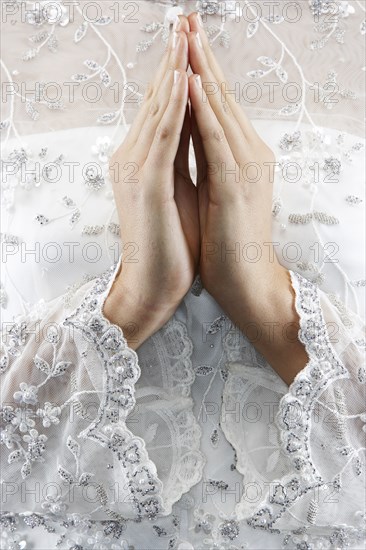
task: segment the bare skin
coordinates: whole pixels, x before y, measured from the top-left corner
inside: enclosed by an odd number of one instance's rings
[[[230,94],[225,94],[225,79],[212,51],[198,14],[192,14],[187,18],[180,16],[178,40],[171,37],[168,49],[157,72],[156,78],[126,139],[112,160],[122,166],[132,161],[138,166],[137,183],[130,183],[116,177],[113,185],[124,242],[136,242],[139,248],[139,263],[124,264],[104,307],[105,316],[123,328],[132,322],[137,328],[133,338],[126,336],[130,346],[136,349],[171,317],[191,285],[198,267],[204,286],[286,383],[290,384],[307,362],[305,348],[298,339],[299,321],[294,305],[294,296],[289,273],[277,260],[273,249],[271,233],[271,215],[274,154],[258,135],[241,107]],[[190,179],[188,165],[188,149],[190,133],[193,139],[197,168],[197,187]],[[189,62],[194,74],[188,78],[186,71]],[[173,70],[179,71],[179,78],[174,86]],[[191,116],[186,109],[189,97],[191,105]]]
[[[109,319],[123,328],[131,325],[136,328],[130,338],[126,335],[131,347],[136,348],[171,317],[191,285],[197,270],[199,255],[199,231],[197,191],[189,175],[188,154],[190,134],[190,122],[186,112],[188,97],[188,47],[187,34],[189,27],[187,19],[181,22],[181,30],[170,37],[169,47],[158,68],[155,79],[147,93],[143,104],[124,142],[116,152],[110,162],[112,182],[124,242],[134,243],[138,248],[138,263],[124,263],[104,307],[104,313]]]

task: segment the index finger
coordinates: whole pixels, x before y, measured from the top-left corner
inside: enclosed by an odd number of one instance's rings
[[[225,92],[230,89],[223,72],[213,52],[209,43],[208,37],[204,29],[202,19],[199,13],[196,12],[189,15],[188,19],[191,31],[198,33],[201,39],[202,45],[211,71],[216,79],[217,83],[220,87],[221,94],[229,105],[232,111],[240,125],[244,134],[249,138],[258,136],[252,124],[239,103],[237,103],[231,94]],[[198,72],[196,68],[193,68],[194,72]]]

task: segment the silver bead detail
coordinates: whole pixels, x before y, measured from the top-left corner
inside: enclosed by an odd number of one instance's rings
[[[48,224],[51,221],[47,217],[41,214],[38,214],[35,218],[35,220],[39,222],[39,224],[43,226],[44,225]]]

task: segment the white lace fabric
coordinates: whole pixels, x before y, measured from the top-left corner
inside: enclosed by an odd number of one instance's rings
[[[145,519],[159,521],[159,517],[171,514],[173,505],[200,481],[206,460],[200,448],[201,430],[193,414],[193,401],[189,393],[194,377],[190,356],[193,349],[183,324],[173,320],[163,326],[160,345],[169,360],[163,361],[160,353],[156,364],[145,367],[142,379],[137,355],[127,347],[121,329],[109,323],[102,313],[102,306],[118,267],[77,291],[70,314],[57,304],[49,315],[35,324],[26,318],[8,329],[3,362],[2,409],[2,440],[10,451],[2,467],[4,511],[17,512],[26,522],[56,523],[60,513],[85,514],[95,523],[112,520],[123,525]],[[239,537],[241,523],[287,535],[303,529],[307,537],[345,537],[354,544],[360,543],[362,535],[364,452],[364,420],[365,378],[360,341],[363,337],[358,317],[352,319],[352,329],[344,327],[327,298],[314,285],[297,274],[291,273],[297,297],[296,303],[301,322],[299,337],[306,347],[310,360],[288,389],[284,383],[271,384],[275,375],[270,367],[239,361],[225,363],[228,373],[224,385],[221,418],[223,432],[236,451],[238,469],[245,481],[263,492],[263,503],[252,505],[244,498],[237,504],[235,519],[219,532]],[[273,422],[253,421],[239,409],[253,403],[263,416],[279,408]],[[337,344],[331,344],[323,312],[331,326],[338,326]],[[154,345],[140,352],[145,361],[154,362]],[[4,519],[13,517],[5,513]]]
[[[19,1],[4,2],[10,14],[2,25],[8,41],[2,62],[3,77],[17,90],[2,106],[2,284],[1,433],[2,528],[1,549],[179,549],[362,549],[365,541],[365,346],[364,321],[365,269],[363,131],[364,88],[363,69],[364,4],[337,0],[338,15],[332,15],[328,0],[295,2],[303,14],[296,24],[288,20],[283,2],[272,12],[261,2],[262,18],[250,23],[251,2],[226,2],[233,15],[220,20],[224,2],[99,2],[101,17],[86,23],[84,0],[75,7],[75,20],[68,19],[66,3],[56,1],[63,15],[59,23],[22,19]],[[233,87],[273,82],[283,91],[271,100],[270,87],[262,85],[258,102],[242,101],[258,132],[274,151],[278,161],[273,196],[273,239],[280,262],[290,271],[301,323],[299,337],[307,349],[308,363],[289,388],[235,327],[197,279],[171,320],[134,352],[127,346],[122,331],[103,316],[103,304],[122,261],[134,257],[136,250],[122,240],[107,166],[112,152],[123,139],[164,48],[176,13],[201,10],[215,51]],[[61,83],[77,82],[75,101],[60,105],[20,88],[21,82]],[[96,103],[86,100],[81,84],[98,84],[103,93]],[[138,89],[133,101],[113,101],[116,82],[129,93]],[[294,102],[282,94],[291,81],[301,88],[302,99]],[[88,175],[84,167],[92,162],[98,171]],[[112,20],[116,8],[126,19]],[[28,1],[25,7],[35,14],[38,8]],[[316,80],[322,84],[316,99]]]
[[[273,381],[273,373],[269,373],[267,380],[260,384],[255,381],[259,370],[239,363],[231,363],[229,370],[229,377],[224,392],[224,401],[231,411],[235,403],[261,403],[262,407],[255,412],[264,414],[267,406],[267,415],[272,421],[267,430],[258,432],[258,421],[240,421],[222,423],[226,436],[238,450],[238,470],[248,479],[257,480],[259,475],[262,480],[273,484],[264,503],[266,514],[254,515],[254,524],[260,526],[269,521],[272,527],[281,530],[293,522],[301,529],[305,512],[314,525],[319,521],[324,529],[326,518],[332,517],[333,526],[347,524],[353,516],[347,503],[351,503],[360,490],[357,478],[361,479],[361,467],[365,438],[361,428],[364,417],[365,387],[365,370],[363,364],[363,350],[355,343],[363,340],[364,334],[359,323],[352,323],[352,329],[339,331],[336,338],[329,337],[334,327],[341,328],[342,322],[326,295],[317,293],[314,286],[292,273],[293,283],[297,293],[296,306],[301,322],[299,337],[305,346],[309,357],[307,365],[296,377],[285,394]],[[238,515],[247,516],[252,508],[243,500],[238,507]],[[273,405],[279,401],[279,410],[274,414]],[[286,513],[288,506],[292,506],[290,519]],[[333,448],[332,460],[328,460],[330,447]],[[358,433],[360,437],[355,446],[354,436]],[[281,479],[284,470],[289,473]],[[344,505],[339,505],[341,498]]]

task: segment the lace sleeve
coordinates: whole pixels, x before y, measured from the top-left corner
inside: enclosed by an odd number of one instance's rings
[[[243,474],[246,487],[255,487],[255,497],[248,498],[247,491],[237,506],[238,514],[256,528],[288,533],[288,540],[301,534],[309,538],[327,534],[334,547],[344,547],[344,541],[356,543],[364,534],[365,504],[364,476],[365,472],[365,395],[364,324],[358,316],[347,310],[336,296],[322,292],[311,282],[296,273],[290,272],[296,295],[296,306],[300,319],[299,339],[304,343],[308,356],[308,362],[289,387],[277,377],[269,365],[249,364],[239,358],[230,364],[224,393],[222,425],[227,437],[237,451],[237,468]],[[239,403],[240,415],[229,414]],[[258,368],[263,372],[259,378]]]
[[[76,294],[68,312],[60,299],[53,300],[46,318],[34,321],[28,316],[8,325],[3,340],[2,375],[1,442],[7,447],[2,454],[3,508],[8,511],[42,513],[56,510],[89,514],[92,519],[149,518],[169,514],[173,503],[200,478],[204,459],[199,450],[200,432],[192,413],[190,356],[192,347],[184,326],[172,319],[139,350],[139,355],[129,348],[120,328],[110,323],[103,314],[103,305],[120,265],[120,261],[94,281],[85,284]]]

